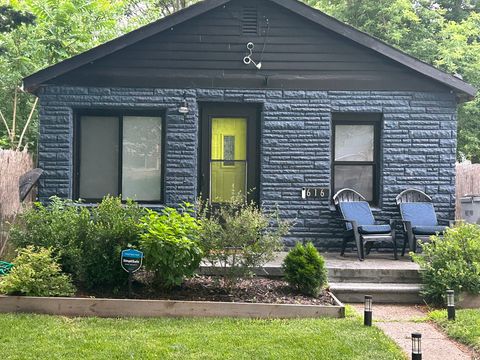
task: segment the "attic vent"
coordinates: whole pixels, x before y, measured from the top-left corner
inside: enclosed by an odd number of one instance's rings
[[[245,35],[257,35],[258,33],[258,16],[257,7],[251,6],[246,6],[243,8],[242,21],[242,33]]]

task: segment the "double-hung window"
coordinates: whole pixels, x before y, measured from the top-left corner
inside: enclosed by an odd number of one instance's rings
[[[378,204],[379,192],[379,155],[380,151],[379,146],[379,142],[381,119],[381,114],[373,113],[334,113],[332,116],[333,135],[332,158],[332,178],[334,193],[344,188],[350,188],[355,190],[361,194],[372,204]]]
[[[128,198],[141,202],[152,203],[158,203],[162,201],[163,153],[163,123],[162,116],[157,113],[132,113],[134,114],[89,112],[78,116],[75,133],[76,139],[76,197],[89,201],[100,201],[105,195],[121,196],[124,201]]]

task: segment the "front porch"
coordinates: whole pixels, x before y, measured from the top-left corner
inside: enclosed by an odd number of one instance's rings
[[[326,260],[330,290],[343,302],[350,303],[364,302],[364,295],[372,295],[376,303],[423,303],[419,294],[421,287],[420,269],[418,265],[410,260],[408,256],[400,257],[397,261],[393,260],[391,253],[371,253],[365,261],[358,261],[355,252],[349,252],[343,257],[337,253],[325,252],[321,254]],[[280,252],[275,259],[264,266],[255,270],[255,274],[259,276],[278,277],[284,276],[281,266],[287,252]],[[218,268],[203,264],[200,269],[200,274],[211,275],[218,273]]]

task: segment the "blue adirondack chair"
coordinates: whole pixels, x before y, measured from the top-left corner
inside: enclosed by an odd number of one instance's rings
[[[341,254],[343,257],[346,246],[349,241],[355,241],[359,260],[363,261],[375,242],[389,241],[393,243],[394,258],[397,259],[397,248],[395,232],[395,220],[377,219],[383,221],[383,224],[378,223],[375,219],[370,208],[369,204],[363,196],[354,190],[346,188],[339,191],[333,196],[333,200],[338,212],[342,218],[342,220],[345,224],[345,229],[343,235]]]
[[[407,244],[407,242],[411,251],[416,252],[418,241],[427,242],[431,236],[437,234],[442,235],[448,225],[453,225],[454,220],[448,220],[438,219],[435,211],[431,197],[419,190],[415,189],[408,189],[401,192],[396,198],[396,202],[400,212],[402,220],[405,239],[402,251],[402,256],[404,256]]]

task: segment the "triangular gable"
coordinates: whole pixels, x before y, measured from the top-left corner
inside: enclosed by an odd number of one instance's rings
[[[409,70],[409,76],[405,75],[407,81],[419,81],[410,74],[417,73],[419,79],[427,79],[441,84],[454,90],[462,101],[470,99],[475,95],[475,88],[463,81],[451,75],[439,70],[396,49],[381,41],[370,36],[296,0],[265,0],[273,3],[272,10],[275,5],[292,12],[322,29],[336,35],[340,39],[344,39],[351,46],[355,46],[359,49],[364,49],[364,53],[372,53],[388,60],[385,65],[385,71],[395,64]],[[154,38],[160,34],[167,34],[169,30],[195,18],[208,16],[207,12],[217,9],[217,13],[232,0],[206,0],[170,16],[162,19],[83,53],[40,71],[24,79],[24,85],[27,90],[34,91],[39,85],[47,83],[58,77],[68,77],[69,73],[80,68],[88,69],[89,64],[96,63],[107,63],[112,54],[119,54],[133,48],[138,44]],[[315,81],[317,74],[312,71],[310,75],[306,71],[304,77]],[[260,48],[263,44],[257,44]]]

